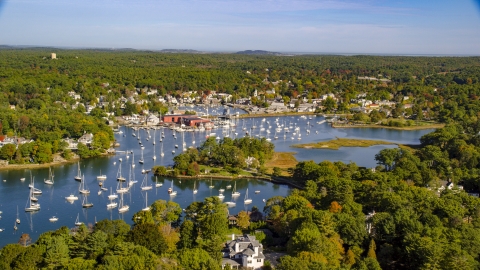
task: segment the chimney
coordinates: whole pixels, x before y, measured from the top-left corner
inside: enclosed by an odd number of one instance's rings
[[[231,240],[234,241],[235,239],[235,234],[232,233],[232,237]]]

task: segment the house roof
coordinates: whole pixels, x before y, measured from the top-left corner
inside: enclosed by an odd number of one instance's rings
[[[240,266],[240,264],[234,260],[227,258],[222,258],[222,265],[230,264],[228,265],[232,266],[236,266],[234,267]]]
[[[244,252],[241,252],[245,255],[254,255],[255,253],[252,249],[248,248],[242,251]]]

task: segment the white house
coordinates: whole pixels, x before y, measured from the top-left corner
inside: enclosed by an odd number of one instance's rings
[[[232,267],[236,267],[241,266],[248,269],[259,269],[263,266],[265,257],[263,254],[263,247],[255,237],[247,234],[240,236],[235,239],[235,235],[232,233],[232,241],[226,243],[225,247],[223,251],[222,268],[223,268],[228,264]]]
[[[160,121],[160,119],[156,116],[152,114],[151,115],[150,114],[146,120],[146,124],[149,125],[158,125],[158,124]]]
[[[82,144],[88,145],[92,143],[93,139],[93,135],[92,133],[88,133],[87,135],[87,133],[83,135],[78,139],[79,144],[80,143],[84,143]]]

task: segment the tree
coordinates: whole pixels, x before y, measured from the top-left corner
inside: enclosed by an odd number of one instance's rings
[[[207,269],[215,270],[220,268],[218,264],[207,252],[203,250],[198,248],[192,249],[183,249],[179,256],[179,261],[184,269],[200,270]]]
[[[249,228],[248,227],[250,223],[250,217],[246,211],[241,211],[238,213],[237,220],[237,226],[238,226],[243,229]]]
[[[367,253],[367,257],[369,258],[373,258],[376,259],[376,252],[375,254],[376,247],[374,239],[371,239],[370,241],[369,248]]]
[[[134,226],[130,232],[128,237],[129,241],[134,243],[145,247],[151,251],[156,254],[161,254],[167,251],[168,247],[164,237],[161,233],[157,225],[153,224],[139,224]]]
[[[11,160],[12,160],[13,157],[16,151],[16,147],[15,144],[12,144],[8,143],[10,144],[5,144],[4,146],[0,148],[0,156],[2,159]]]
[[[330,112],[334,110],[336,106],[336,102],[332,97],[328,96],[322,103],[326,111]]]
[[[197,231],[195,227],[195,224],[190,220],[186,220],[181,224],[180,231],[180,237],[179,248],[184,249],[190,249],[194,247],[195,247],[195,243],[197,236]]]
[[[332,201],[330,206],[329,211],[333,213],[337,213],[341,211],[342,210],[342,206],[337,202],[336,201]]]
[[[169,224],[175,222],[179,219],[180,215],[182,212],[182,210],[179,204],[172,201],[156,200],[151,206],[151,212],[153,219],[154,220],[156,224]]]

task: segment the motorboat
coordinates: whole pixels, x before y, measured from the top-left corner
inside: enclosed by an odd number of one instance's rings
[[[58,218],[55,216],[53,216],[50,218],[49,219],[50,222],[54,222],[58,221]]]
[[[73,194],[70,195],[64,198],[68,201],[73,201],[78,200],[78,197]]]

